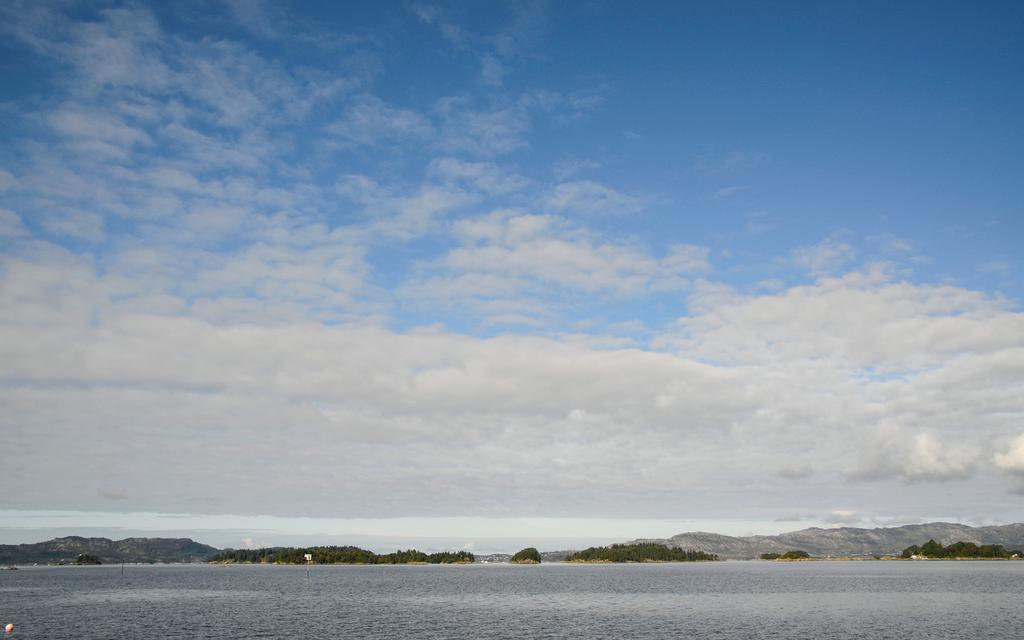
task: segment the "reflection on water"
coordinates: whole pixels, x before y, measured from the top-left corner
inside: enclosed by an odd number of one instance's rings
[[[782,639],[801,638],[986,639],[1019,638],[1024,625],[1024,562],[859,562],[753,563],[730,562],[701,564],[604,565],[343,566],[314,567],[308,579],[303,567],[190,566],[128,567],[122,578],[119,567],[29,568],[0,575],[0,622],[16,622],[16,638],[82,639],[87,638],[419,638],[659,638]]]

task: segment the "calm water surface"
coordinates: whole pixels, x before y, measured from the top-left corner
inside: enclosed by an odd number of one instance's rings
[[[846,638],[897,639],[1024,639],[1024,562],[834,562],[778,563],[728,562],[724,563],[623,565],[314,566],[308,579],[304,568],[263,566],[197,566],[127,567],[122,578],[119,567],[40,567],[0,573],[0,623],[16,623],[11,639],[309,638],[385,639],[623,638],[796,639]]]

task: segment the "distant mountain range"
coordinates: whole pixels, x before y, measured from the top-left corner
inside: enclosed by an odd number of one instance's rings
[[[0,564],[42,564],[73,563],[80,554],[88,554],[97,557],[103,564],[160,562],[165,563],[202,562],[216,553],[219,549],[184,538],[129,538],[116,541],[105,538],[90,538],[69,536],[38,543],[13,545],[0,545]]]
[[[873,529],[845,527],[824,529],[815,527],[777,535],[737,537],[705,532],[682,533],[666,539],[641,539],[636,542],[654,542],[672,546],[709,552],[728,559],[753,559],[764,553],[782,553],[789,550],[803,550],[814,556],[865,556],[897,554],[910,545],[919,545],[932,539],[944,545],[961,541],[979,544],[999,544],[1009,549],[1024,549],[1024,524],[975,527],[960,524],[936,522],[932,523]]]

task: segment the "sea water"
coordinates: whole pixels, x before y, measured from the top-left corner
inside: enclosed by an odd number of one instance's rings
[[[763,562],[604,565],[316,566],[310,568],[291,566],[127,566],[80,567],[29,567],[0,573],[0,624],[15,623],[10,640],[220,638],[471,639],[530,638],[627,639],[631,638],[786,639],[857,638],[907,640],[1024,638],[1024,562]]]

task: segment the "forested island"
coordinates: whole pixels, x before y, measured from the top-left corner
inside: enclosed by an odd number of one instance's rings
[[[944,546],[932,539],[922,545],[913,545],[903,550],[901,557],[907,559],[1017,559],[1024,558],[1024,552],[1007,550],[1002,545],[994,544],[988,544],[978,545],[974,543],[961,541]]]
[[[811,559],[811,556],[806,551],[798,550],[791,550],[783,553],[762,553],[759,557],[763,560],[804,560]]]
[[[386,565],[409,564],[466,564],[475,562],[475,556],[468,551],[427,553],[412,549],[385,554],[379,554],[353,546],[323,546],[306,548],[279,547],[241,550],[228,549],[220,552],[209,558],[208,562],[227,564],[243,563],[254,564],[306,564],[305,555],[310,554],[314,564],[369,564]]]
[[[695,550],[687,550],[658,544],[641,543],[637,544],[615,544],[605,547],[593,547],[570,554],[566,560],[570,562],[686,562],[715,561],[719,560],[718,555]]]
[[[509,562],[515,564],[538,564],[542,562],[542,557],[539,551],[533,547],[529,547],[521,550],[512,556]]]

